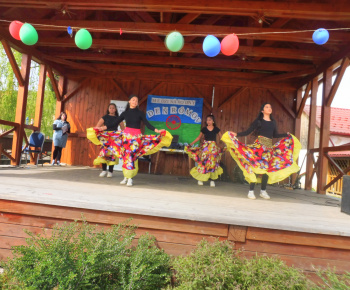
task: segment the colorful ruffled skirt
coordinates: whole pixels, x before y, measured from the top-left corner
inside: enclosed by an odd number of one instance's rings
[[[99,155],[94,161],[94,165],[98,165],[102,163],[107,163],[106,160],[109,160],[113,155],[115,159],[122,158],[123,162],[122,169],[125,178],[132,178],[137,175],[138,169],[138,158],[144,155],[150,155],[159,151],[162,147],[166,147],[170,146],[173,136],[167,131],[157,135],[143,135],[138,130],[139,134],[130,133],[132,130],[119,131],[107,132],[105,131],[101,132],[93,128],[89,128],[87,131],[87,138],[95,144],[98,145],[102,145]]]
[[[221,140],[226,143],[228,149],[231,155],[243,172],[246,180],[251,183],[261,182],[261,178],[255,175],[266,174],[268,175],[268,183],[272,184],[283,180],[292,174],[299,171],[299,167],[296,162],[301,148],[301,144],[297,138],[291,134],[272,145],[272,139],[260,136],[256,140],[253,144],[247,145],[241,142],[234,136],[232,132],[228,131],[223,135]]]
[[[209,179],[215,180],[223,173],[223,169],[220,166],[220,162],[223,150],[217,146],[215,141],[204,141],[201,147],[190,147],[186,146],[184,150],[197,164],[197,166],[191,169],[190,174],[197,180],[202,181],[206,181]]]

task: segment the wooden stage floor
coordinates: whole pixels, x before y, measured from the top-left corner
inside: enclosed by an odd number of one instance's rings
[[[216,182],[217,187],[200,186],[191,178],[157,175],[140,174],[135,178],[133,188],[120,185],[122,174],[116,171],[113,178],[98,178],[100,170],[81,167],[41,167],[36,168],[18,168],[0,167],[0,261],[12,256],[11,246],[26,245],[24,229],[41,234],[44,227],[49,234],[55,224],[81,219],[82,212],[87,222],[106,227],[132,218],[130,223],[138,226],[136,233],[138,237],[147,232],[156,237],[158,246],[173,255],[185,255],[190,253],[202,239],[211,241],[215,239],[228,240],[234,243],[234,247],[247,257],[258,255],[277,256],[288,264],[297,267],[314,276],[315,268],[335,267],[339,273],[350,272],[350,216],[340,212],[339,200],[303,190],[295,191],[271,186],[267,189],[273,199],[264,201],[259,196],[257,200],[247,200],[248,185],[220,182]]]
[[[122,180],[122,172],[115,172],[112,178],[102,178],[98,177],[100,170],[86,167],[41,167],[37,168],[0,168],[0,199],[59,206],[103,211],[171,218],[187,220],[292,231],[350,237],[350,216],[340,212],[339,199],[334,198],[303,190],[293,190],[272,186],[267,187],[272,200],[264,200],[258,196],[260,186],[256,186],[256,200],[247,199],[248,186],[239,184],[218,181],[215,188],[211,188],[207,182],[204,186],[198,186],[193,178],[145,174],[138,174],[134,180],[134,187],[127,187],[118,183]]]

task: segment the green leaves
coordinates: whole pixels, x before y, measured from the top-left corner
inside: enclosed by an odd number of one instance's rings
[[[1,119],[14,122],[15,118],[18,89],[18,83],[6,54],[0,42],[0,77],[1,75],[0,84],[0,109]],[[52,126],[55,112],[56,102],[56,98],[52,89],[50,89],[50,81],[47,77],[45,85],[45,91],[41,129],[45,136],[53,136]],[[32,60],[31,66],[31,70],[28,91],[27,107],[25,116],[29,118],[29,122],[35,115],[35,110],[39,78],[39,65]],[[21,64],[22,54],[15,50],[12,51],[19,68]],[[6,130],[11,127],[0,125],[0,130]],[[26,130],[26,134],[29,136],[32,132],[30,130]]]
[[[321,271],[317,273],[323,280],[324,284],[316,285],[308,280],[306,276],[299,270],[288,266],[281,260],[264,256],[254,256],[249,259],[243,258],[240,252],[235,251],[233,244],[227,241],[221,242],[217,240],[213,243],[203,240],[192,253],[186,256],[172,258],[157,247],[156,239],[147,233],[136,239],[136,227],[129,224],[129,221],[107,228],[95,225],[90,225],[84,221],[80,222],[66,223],[61,226],[56,225],[52,231],[48,230],[39,235],[28,232],[27,245],[14,247],[14,258],[10,260],[4,265],[5,273],[0,275],[0,289],[103,289],[144,290],[163,289],[196,290],[219,289],[283,289],[306,290],[335,289],[344,290],[350,288],[350,274],[336,275],[334,270]]]
[[[117,225],[107,229],[102,229],[84,222],[74,222],[54,227],[51,234],[36,235],[28,232],[27,246],[14,247],[14,258],[5,265],[6,279],[6,286],[14,285],[20,289],[142,289],[154,289],[160,286],[168,284],[170,280],[169,256],[156,247],[155,238],[148,235],[141,236],[137,247],[132,246],[136,236],[135,227],[126,223]]]

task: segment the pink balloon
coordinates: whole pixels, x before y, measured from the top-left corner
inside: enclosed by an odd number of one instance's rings
[[[239,47],[239,41],[238,37],[234,34],[230,34],[223,38],[223,39],[221,42],[221,51],[224,55],[229,56],[230,56],[236,53]]]
[[[22,22],[18,21],[12,21],[9,27],[9,31],[12,37],[16,39],[17,40],[21,40],[20,37],[19,33],[21,28],[23,24]]]

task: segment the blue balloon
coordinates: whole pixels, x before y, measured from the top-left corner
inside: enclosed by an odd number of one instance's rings
[[[322,28],[318,29],[314,32],[312,37],[314,42],[319,45],[323,45],[324,44],[328,41],[329,37],[329,32],[325,29]]]
[[[70,36],[72,36],[73,31],[71,27],[69,26],[68,25],[67,31]]]
[[[204,39],[203,46],[203,52],[209,57],[214,57],[220,53],[221,47],[220,41],[214,36],[213,35],[209,35]]]

